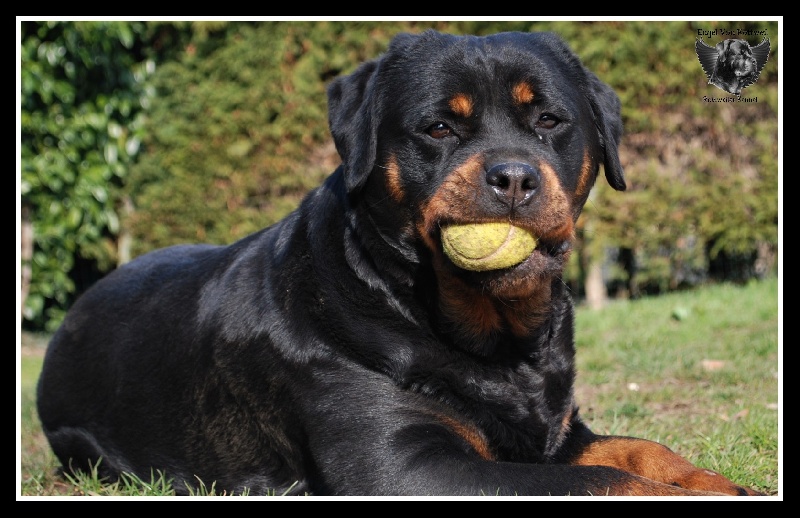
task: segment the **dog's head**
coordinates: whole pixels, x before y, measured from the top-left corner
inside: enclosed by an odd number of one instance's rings
[[[716,44],[716,48],[718,56],[714,75],[711,80],[726,91],[739,95],[743,87],[753,82],[757,79],[759,68],[750,46],[745,40],[737,39],[727,39]]]
[[[342,160],[347,188],[355,206],[362,207],[382,238],[420,263],[433,265],[443,299],[477,302],[466,291],[496,300],[530,299],[561,272],[572,246],[576,221],[596,179],[601,163],[610,186],[621,191],[626,187],[617,149],[622,131],[619,100],[615,93],[586,68],[557,36],[547,33],[504,33],[483,37],[445,35],[430,31],[419,35],[399,34],[382,57],[361,66],[351,75],[335,80],[329,88],[330,127]],[[463,271],[450,262],[443,253],[439,228],[448,223],[509,221],[532,232],[539,244],[529,258],[514,267],[484,272]]]
[[[716,47],[718,54],[718,74],[727,71],[739,78],[748,78],[754,75],[757,70],[757,64],[750,46],[745,40],[737,39],[728,39],[721,42],[717,43]]]

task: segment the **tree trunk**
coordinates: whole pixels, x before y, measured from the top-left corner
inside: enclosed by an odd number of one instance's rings
[[[618,261],[627,275],[626,283],[627,293],[625,294],[628,298],[635,299],[639,297],[640,295],[636,273],[637,273],[636,256],[635,251],[630,248],[624,247],[619,249],[619,257]]]
[[[757,256],[754,267],[757,278],[762,279],[771,273],[775,269],[775,265],[777,254],[775,248],[768,243],[761,240],[757,245]]]
[[[592,309],[600,309],[607,303],[608,296],[602,273],[602,261],[592,260],[589,265],[585,283],[586,299],[588,306]]]
[[[117,267],[124,265],[131,260],[131,256],[132,238],[129,225],[130,217],[134,211],[134,207],[130,197],[126,195],[123,198],[123,204],[121,218],[120,231],[117,242]]]
[[[30,207],[23,204],[21,211],[20,247],[21,261],[21,310],[24,315],[24,310],[28,294],[29,294],[32,271],[31,263],[33,252],[33,227],[30,212]]]

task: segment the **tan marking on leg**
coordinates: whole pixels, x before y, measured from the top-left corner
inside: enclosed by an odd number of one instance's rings
[[[627,437],[603,437],[587,446],[571,463],[577,465],[601,465],[615,467],[660,483],[691,490],[712,492],[731,495],[758,494],[754,491],[740,487],[718,473],[697,467],[665,446],[649,440]]]

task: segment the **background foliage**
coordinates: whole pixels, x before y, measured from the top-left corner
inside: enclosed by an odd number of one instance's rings
[[[91,279],[96,278],[96,273],[110,270],[116,263],[116,237],[120,231],[120,194],[133,160],[138,152],[143,130],[143,112],[147,95],[144,83],[147,66],[141,58],[141,35],[145,27],[143,23],[26,23],[22,24],[21,186],[23,215],[29,217],[35,238],[35,246],[28,267],[32,270],[30,291],[23,309],[23,317],[34,326],[42,326],[47,322],[58,323],[87,270]]]
[[[74,298],[98,278],[132,256],[180,241],[229,243],[284,216],[339,163],[327,129],[325,86],[333,77],[353,70],[359,62],[379,55],[396,32],[432,28],[455,33],[485,34],[506,30],[554,30],[562,35],[586,64],[619,93],[626,130],[622,152],[630,191],[620,194],[599,181],[580,223],[581,255],[575,257],[567,276],[579,296],[591,264],[601,265],[604,283],[614,295],[627,296],[663,292],[716,279],[743,280],[775,272],[778,242],[778,23],[770,22],[528,22],[21,22],[22,139],[21,176],[23,218],[33,226],[33,256],[23,264],[31,269],[31,283],[23,313],[27,328],[53,330]],[[708,83],[693,51],[698,29],[766,30],[773,48],[760,80],[742,93],[757,102],[704,102],[704,98],[728,96]],[[705,38],[712,45],[728,36]],[[745,36],[754,45],[761,36]]]

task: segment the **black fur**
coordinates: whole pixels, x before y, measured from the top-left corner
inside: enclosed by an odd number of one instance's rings
[[[176,246],[144,255],[105,277],[77,301],[49,346],[38,390],[38,410],[48,439],[66,470],[87,469],[99,461],[99,473],[111,479],[129,471],[148,479],[153,469],[165,472],[180,495],[201,482],[219,491],[332,495],[490,495],[691,494],[691,490],[747,493],[718,475],[712,482],[689,479],[697,470],[662,446],[642,440],[596,436],[581,422],[573,397],[573,306],[560,275],[571,249],[574,225],[601,165],[614,189],[626,188],[618,153],[622,129],[619,99],[552,34],[505,33],[483,38],[428,33],[398,36],[384,55],[329,85],[330,127],[343,164],[286,219],[229,246]],[[442,253],[437,229],[449,221],[510,220],[535,232],[540,244],[532,256],[517,267],[484,273],[460,271]],[[614,458],[627,449],[649,448],[647,459],[681,466],[663,477]],[[509,184],[486,180],[490,169]]]

